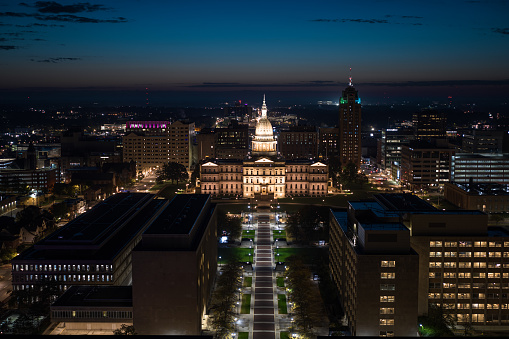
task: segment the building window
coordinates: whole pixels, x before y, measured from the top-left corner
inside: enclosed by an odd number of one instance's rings
[[[394,324],[394,319],[379,319],[379,324],[382,326],[393,326]]]
[[[395,261],[381,261],[381,267],[395,267]]]
[[[380,302],[394,302],[395,300],[395,296],[388,295],[390,296],[380,296]]]
[[[381,275],[381,279],[395,279],[395,273],[393,272],[382,272]]]
[[[380,314],[394,314],[394,308],[388,308],[382,307],[384,308],[380,308]]]

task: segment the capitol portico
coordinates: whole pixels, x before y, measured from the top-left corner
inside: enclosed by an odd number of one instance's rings
[[[260,118],[256,125],[256,131],[252,141],[250,154],[243,160],[216,159],[205,163],[201,165],[201,192],[215,196],[235,196],[247,198],[283,198],[287,196],[325,196],[327,192],[328,168],[326,164],[310,159],[295,160],[287,161],[277,153],[277,142],[274,137],[272,125],[267,117],[267,109],[264,97]]]

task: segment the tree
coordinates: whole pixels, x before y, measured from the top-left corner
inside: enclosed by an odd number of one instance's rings
[[[51,207],[51,211],[53,214],[55,218],[60,219],[67,217],[67,213],[68,214],[70,209],[69,208],[66,202],[60,202],[62,203],[57,203],[52,205]]]
[[[289,290],[289,295],[294,305],[292,311],[294,319],[295,330],[303,336],[308,338],[313,336],[313,328],[319,326],[323,317],[323,309],[321,303],[321,298],[318,290],[311,280],[311,273],[300,257],[292,256],[287,259],[287,265],[288,269],[285,273]]]
[[[120,328],[113,331],[113,334],[116,335],[137,335],[137,334],[133,325],[130,325],[122,324]]]
[[[41,210],[38,206],[30,205],[25,208],[17,213],[16,218],[16,222],[22,225],[27,225],[34,221],[35,219],[41,215]]]
[[[175,180],[178,186],[179,181],[183,181],[188,180],[189,176],[187,171],[184,165],[173,162],[169,162],[164,164],[162,168],[157,172],[158,180],[172,180],[172,184]]]
[[[219,233],[218,231],[218,236],[222,236],[224,231],[231,239],[236,239],[240,237],[242,233],[242,229],[241,218],[233,215],[228,214],[225,212],[220,210],[218,213],[217,221]]]
[[[194,170],[193,171],[191,175],[191,177],[190,181],[191,185],[196,187],[197,179],[199,179],[201,175],[201,165],[200,163],[196,165]]]
[[[421,325],[419,331],[423,336],[432,336],[439,337],[450,336],[454,336],[452,330],[455,329],[455,322],[453,316],[449,313],[444,311],[443,307],[432,304],[430,304],[428,310],[428,315],[418,318]]]
[[[231,258],[223,267],[221,273],[222,273],[218,278],[216,288],[213,292],[211,306],[210,310],[213,316],[212,321],[212,326],[216,331],[216,338],[224,338],[228,337],[230,333],[234,331],[235,327],[234,319],[236,314],[235,309],[235,303],[237,299],[238,290],[241,286],[241,279],[242,269],[240,264],[238,258]]]
[[[340,185],[341,181],[340,182],[341,177],[340,177],[342,169],[341,166],[341,162],[339,157],[335,156],[330,158],[328,163],[329,169],[328,168],[329,174],[329,178],[331,178],[332,182],[333,187],[337,187]]]
[[[327,207],[319,206],[306,205],[297,212],[288,217],[286,229],[287,231],[296,242],[303,243],[307,243],[318,240],[327,240],[328,236],[328,220],[329,214],[327,210]]]

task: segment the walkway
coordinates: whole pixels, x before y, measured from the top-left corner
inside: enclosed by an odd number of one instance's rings
[[[273,255],[271,243],[271,232],[269,215],[258,215],[258,223],[255,250],[256,255],[255,259],[254,276],[254,299],[252,335],[251,339],[276,339],[275,316],[277,312],[277,293],[273,268]]]

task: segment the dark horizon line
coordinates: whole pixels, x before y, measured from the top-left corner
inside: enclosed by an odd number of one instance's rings
[[[295,83],[278,84],[262,83],[247,83],[225,82],[205,82],[198,84],[182,85],[184,84],[164,88],[164,85],[141,84],[138,86],[130,86],[126,87],[118,86],[49,86],[45,87],[39,86],[31,86],[11,88],[0,88],[0,91],[12,92],[23,91],[35,91],[76,90],[121,91],[144,90],[147,88],[151,91],[181,91],[203,89],[218,89],[222,88],[229,89],[234,89],[251,88],[257,90],[261,88],[286,88],[290,87],[299,88],[313,87],[320,88],[328,87],[349,86],[348,82],[338,82],[327,80],[315,80],[311,81],[302,81]],[[444,86],[448,87],[453,86],[492,86],[509,85],[509,79],[497,80],[447,80],[425,81],[384,82],[353,82],[353,86],[392,87],[439,87]]]

